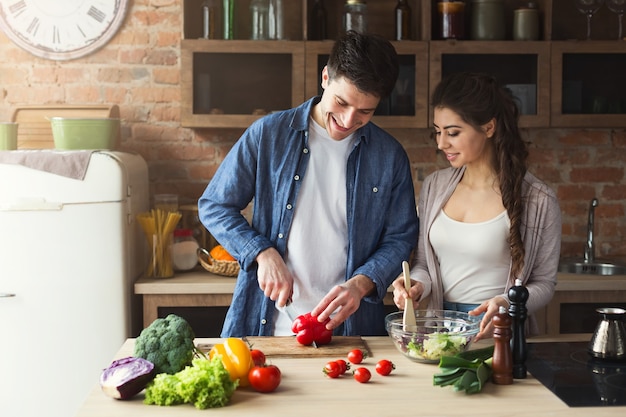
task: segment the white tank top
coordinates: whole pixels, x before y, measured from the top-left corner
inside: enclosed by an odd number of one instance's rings
[[[354,144],[354,134],[338,142],[328,136],[326,130],[311,119],[309,126],[309,145],[310,159],[304,176],[296,203],[294,217],[288,237],[285,261],[294,278],[293,308],[301,315],[312,310],[334,285],[343,284],[346,270],[347,249],[346,172],[347,160]],[[291,321],[282,311],[275,315],[275,328],[274,335],[291,335]]]
[[[434,221],[429,232],[429,238],[439,262],[443,285],[445,301],[461,303],[480,303],[495,296],[503,293],[508,277],[511,259],[508,241],[510,222],[506,211],[488,221],[477,223],[464,223],[449,218],[442,209]]]

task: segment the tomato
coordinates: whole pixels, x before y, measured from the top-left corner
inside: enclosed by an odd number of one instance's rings
[[[366,352],[365,352],[360,349],[352,349],[348,354],[348,359],[351,363],[356,364],[360,364],[367,356]]]
[[[383,376],[387,376],[388,375],[395,369],[395,365],[390,361],[385,359],[381,359],[383,360],[378,361],[375,368],[377,373]]]
[[[244,387],[248,385],[248,374],[250,370],[254,365],[248,344],[239,338],[229,337],[223,343],[214,345],[208,354],[211,359],[216,355],[220,355],[224,366],[229,373],[232,381],[239,380],[239,386]]]
[[[350,365],[344,360],[343,359],[339,359],[335,361],[340,367],[340,374],[342,375],[346,373],[346,371],[350,369]]]
[[[261,366],[265,364],[266,362],[266,356],[261,350],[257,349],[251,349],[250,352],[253,361],[256,366]]]
[[[255,366],[249,371],[248,378],[250,384],[256,391],[266,393],[274,391],[280,384],[281,380],[281,370],[275,365],[265,365],[261,366]]]
[[[365,383],[369,381],[371,377],[371,373],[368,369],[363,367],[358,367],[353,373],[354,379],[360,383]]]
[[[323,369],[323,373],[328,377],[331,378],[335,378],[339,377],[342,373],[342,368],[340,364],[336,361],[331,361],[327,363]]]

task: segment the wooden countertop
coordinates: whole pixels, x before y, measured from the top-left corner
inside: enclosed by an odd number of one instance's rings
[[[171,278],[141,278],[134,284],[135,294],[232,294],[235,287],[236,277],[227,277],[214,274],[201,269],[188,272],[180,273]],[[626,276],[622,275],[608,276],[600,276],[562,273],[558,273],[556,291],[589,291],[612,290],[626,290]]]
[[[432,377],[438,370],[437,365],[413,363],[401,355],[386,337],[363,337],[373,355],[362,364],[373,372],[372,380],[366,384],[359,384],[349,376],[333,379],[324,378],[321,370],[327,361],[335,358],[316,357],[296,358],[277,357],[268,359],[280,368],[283,376],[281,384],[275,392],[268,394],[257,393],[247,388],[237,390],[226,407],[207,410],[197,410],[191,405],[164,407],[144,405],[142,393],[128,401],[118,401],[105,396],[96,385],[75,417],[149,417],[174,416],[178,417],[207,415],[216,416],[323,416],[332,417],[341,415],[364,417],[368,416],[403,417],[416,415],[423,416],[470,417],[501,416],[530,416],[575,417],[592,415],[596,417],[625,415],[626,407],[570,408],[530,375],[527,379],[517,380],[511,385],[501,386],[489,382],[480,394],[470,395],[454,391],[449,387],[441,388],[432,385]],[[384,358],[395,362],[396,369],[391,376],[383,377],[375,373],[373,369],[376,362]],[[132,352],[134,340],[128,339],[113,359],[129,356]],[[563,338],[536,338],[533,342],[563,340]],[[215,343],[220,339],[198,339],[196,343]],[[567,340],[587,340],[569,336]]]

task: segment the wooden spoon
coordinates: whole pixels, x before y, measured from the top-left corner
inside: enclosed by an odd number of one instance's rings
[[[403,318],[403,331],[414,331],[416,328],[416,319],[412,301],[409,297],[405,300],[405,304]],[[410,273],[408,261],[403,261],[402,266],[403,271],[405,288],[408,294],[411,287]]]

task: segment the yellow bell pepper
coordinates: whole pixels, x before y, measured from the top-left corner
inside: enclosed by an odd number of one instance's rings
[[[248,344],[241,339],[232,337],[234,338],[228,338],[221,344],[217,344],[212,347],[209,353],[209,357],[213,358],[216,354],[221,355],[222,362],[224,366],[229,373],[232,381],[239,380],[239,386],[245,387],[249,385],[248,376],[249,371],[254,365]]]

